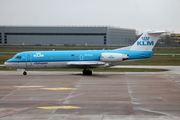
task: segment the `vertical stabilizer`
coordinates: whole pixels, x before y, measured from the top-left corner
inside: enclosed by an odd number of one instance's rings
[[[152,50],[156,43],[162,33],[166,33],[166,31],[148,31],[144,33],[139,37],[139,38],[130,48],[130,50],[145,51],[152,51]]]

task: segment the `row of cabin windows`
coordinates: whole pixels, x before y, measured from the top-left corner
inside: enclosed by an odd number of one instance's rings
[[[68,59],[73,58],[80,58],[77,56],[56,56],[52,57],[54,56],[50,56],[48,57],[39,57],[39,59],[45,59],[43,58],[52,59],[59,59],[70,58]],[[83,58],[101,58],[98,56],[83,56]]]
[[[60,56],[62,57],[58,56],[54,56],[56,57],[45,57],[49,59],[53,59],[56,58],[54,59],[67,58],[78,58],[78,56]],[[98,56],[85,56],[82,58],[101,58]],[[21,56],[16,56],[13,58],[20,59],[21,59]],[[44,59],[44,57],[37,57],[40,59]]]

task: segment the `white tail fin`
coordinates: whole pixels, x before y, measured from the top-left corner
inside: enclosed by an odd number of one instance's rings
[[[130,48],[130,50],[145,51],[151,51],[155,45],[157,41],[162,33],[166,33],[166,31],[148,31],[144,33],[143,33],[139,38]]]

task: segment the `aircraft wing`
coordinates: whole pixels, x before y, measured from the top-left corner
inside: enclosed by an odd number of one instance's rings
[[[94,67],[92,68],[98,67],[103,65],[107,65],[106,64],[105,62],[97,61],[74,61],[72,62],[68,62],[67,64],[68,66],[81,67]]]

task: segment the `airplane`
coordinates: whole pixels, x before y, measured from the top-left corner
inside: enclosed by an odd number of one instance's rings
[[[166,33],[166,31],[159,31],[151,30],[143,33],[132,46],[124,47],[112,50],[83,50],[55,51],[57,50],[49,51],[27,51],[18,53],[13,57],[5,62],[4,64],[6,67],[15,68],[18,70],[22,70],[23,71],[23,75],[27,75],[27,73],[25,69],[46,68],[81,68],[83,69],[82,73],[84,74],[82,75],[92,75],[92,71],[89,69],[93,68],[104,67],[109,67],[117,65],[122,64],[122,62],[136,60],[148,58],[152,57],[155,54],[152,50],[155,45],[161,34]]]

